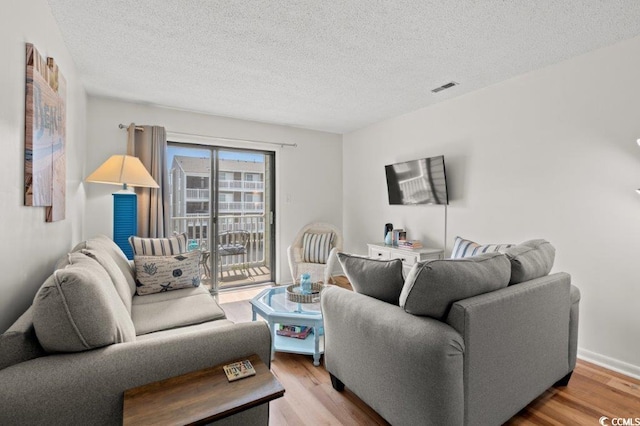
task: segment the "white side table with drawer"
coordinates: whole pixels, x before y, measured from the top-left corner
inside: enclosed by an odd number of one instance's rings
[[[382,243],[372,243],[368,245],[368,257],[376,259],[387,260],[398,259],[402,260],[405,277],[415,263],[430,260],[434,260],[443,259],[444,255],[444,251],[441,249],[429,248],[419,248],[417,249],[405,248],[394,246],[389,246]]]

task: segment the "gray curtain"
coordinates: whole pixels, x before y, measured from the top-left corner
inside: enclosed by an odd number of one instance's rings
[[[135,136],[133,144],[133,155],[140,159],[161,188],[134,188],[138,198],[138,235],[144,237],[166,237],[170,235],[169,187],[166,155],[167,141],[165,127],[144,125],[142,131],[135,131]]]

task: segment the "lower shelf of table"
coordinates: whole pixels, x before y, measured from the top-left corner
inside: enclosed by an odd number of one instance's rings
[[[309,334],[306,339],[300,339],[277,335],[274,336],[274,347],[275,351],[312,355],[315,355],[315,337],[313,334]],[[324,354],[324,336],[322,335],[319,339],[319,354]]]

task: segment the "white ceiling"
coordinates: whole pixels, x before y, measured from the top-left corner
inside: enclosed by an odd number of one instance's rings
[[[640,34],[640,0],[315,0],[162,0],[48,0],[61,32],[89,94],[208,113],[218,115],[340,133],[352,131],[375,122],[439,102]],[[430,90],[453,80],[461,85],[434,95]]]

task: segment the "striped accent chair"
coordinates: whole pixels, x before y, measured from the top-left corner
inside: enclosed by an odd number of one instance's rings
[[[514,244],[488,244],[482,245],[472,241],[456,236],[451,256],[452,259],[468,257],[479,255],[485,253],[489,253],[498,252],[503,253],[508,249],[514,246]]]
[[[319,282],[328,283],[337,259],[336,253],[342,250],[343,244],[343,238],[342,233],[336,226],[326,223],[315,222],[304,226],[297,234],[292,244],[288,247],[287,252],[292,279],[294,283],[298,282],[301,274],[306,272],[310,274],[312,282]]]

